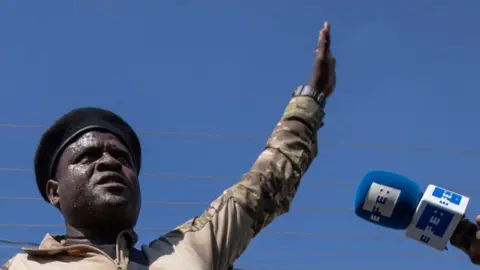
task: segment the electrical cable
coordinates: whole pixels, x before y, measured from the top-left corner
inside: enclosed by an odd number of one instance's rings
[[[363,143],[349,143],[331,140],[319,140],[319,144],[342,148],[357,148],[382,150],[401,151],[428,152],[433,152],[454,153],[470,155],[480,155],[480,150],[470,149],[465,148],[445,147],[410,146],[404,145],[385,144]],[[239,141],[247,141],[266,140],[267,136],[257,136],[237,135],[239,136],[216,134],[199,133],[179,132],[172,132],[149,129],[142,129],[137,131],[139,135],[148,135],[170,137],[180,137],[204,139]],[[11,124],[5,123],[0,125],[0,129],[46,129],[47,125],[19,124]]]

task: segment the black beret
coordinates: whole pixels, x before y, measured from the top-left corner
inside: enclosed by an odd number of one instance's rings
[[[75,109],[62,116],[50,127],[46,131],[42,136],[35,155],[34,162],[34,170],[38,189],[43,197],[47,202],[46,185],[49,179],[53,179],[55,173],[58,160],[65,149],[77,139],[87,132],[95,130],[102,130],[112,133],[124,143],[132,155],[138,173],[140,172],[141,162],[141,147],[139,139],[137,135],[130,125],[119,116],[110,111],[98,108],[89,107]]]

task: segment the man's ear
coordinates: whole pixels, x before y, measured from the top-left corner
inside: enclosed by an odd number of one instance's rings
[[[51,204],[57,208],[59,208],[60,198],[59,185],[57,181],[52,179],[51,179],[47,182],[46,187],[46,193],[49,200]]]

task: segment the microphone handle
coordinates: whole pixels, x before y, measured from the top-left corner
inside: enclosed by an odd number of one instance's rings
[[[474,223],[469,220],[464,218],[460,222],[453,234],[450,241],[453,245],[464,249],[468,251],[475,240],[477,240],[476,235],[478,230],[480,229],[478,225]]]

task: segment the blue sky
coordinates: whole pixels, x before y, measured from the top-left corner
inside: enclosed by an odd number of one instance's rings
[[[332,49],[337,59],[338,86],[328,105],[324,128],[319,132],[320,144],[319,156],[304,179],[290,213],[280,218],[259,236],[236,264],[245,269],[355,269],[368,269],[372,265],[390,265],[389,269],[445,269],[453,266],[463,269],[476,269],[460,251],[452,249],[443,253],[402,238],[403,233],[377,227],[356,218],[351,210],[356,185],[367,171],[377,169],[393,171],[406,175],[424,186],[430,183],[444,186],[472,197],[467,216],[473,218],[480,210],[479,164],[480,146],[478,75],[480,58],[478,29],[480,1],[285,1],[184,1],[73,1],[0,1],[0,124],[48,125],[62,114],[77,106],[99,106],[116,111],[140,131],[144,152],[143,172],[176,175],[159,179],[142,176],[143,200],[152,201],[208,203],[246,172],[262,149],[264,142],[279,119],[293,88],[308,81],[317,33],[325,19],[332,23]],[[39,201],[0,201],[1,222],[0,238],[37,242],[48,232],[63,233],[61,228],[32,228],[4,226],[8,224],[62,224],[61,215],[51,207]],[[42,128],[13,128],[2,125],[0,136],[0,167],[31,169],[33,155]],[[202,212],[202,205],[145,205],[138,226],[142,228],[170,228]],[[0,197],[38,197],[32,174],[27,172],[0,172],[4,182]],[[144,130],[224,135],[228,137],[187,137],[145,133]],[[142,244],[157,237],[161,232],[139,231]],[[2,262],[18,250],[9,246],[0,246]],[[218,180],[188,179],[188,176],[213,176]],[[280,232],[297,232],[293,235],[277,234]]]

